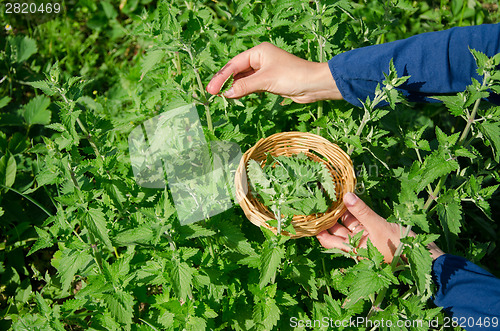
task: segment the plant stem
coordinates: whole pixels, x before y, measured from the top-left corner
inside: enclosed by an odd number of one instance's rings
[[[421,164],[423,164],[423,160],[422,159],[418,148],[414,148],[415,151],[417,155],[418,159]],[[432,194],[433,191],[431,186],[429,183],[427,186],[427,190],[429,195],[433,195]]]
[[[278,224],[277,229],[278,235],[281,235],[281,222],[282,224],[281,211],[279,207],[277,211],[277,216]]]
[[[92,249],[94,257],[99,268],[102,273],[103,271],[102,262],[102,258],[100,250],[98,250],[95,238],[90,230],[90,229],[87,228],[87,232]],[[71,179],[75,187],[78,191],[79,193],[78,195],[82,204],[84,204],[81,193],[81,189],[76,179],[76,177],[70,163],[68,162],[68,166],[70,174]]]
[[[89,241],[90,241],[93,253],[99,268],[101,272],[103,272],[103,268],[102,265],[103,265],[102,261],[102,257],[100,251],[97,247],[96,241],[94,235],[90,232],[92,231],[88,231],[88,233]]]
[[[466,139],[473,123],[478,109],[481,101],[481,99],[477,99],[474,104],[473,109],[471,113],[468,117],[466,126],[462,132],[459,139],[457,143],[457,147],[462,146]],[[442,186],[448,177],[448,173],[440,178],[437,185],[433,192],[429,196],[424,206],[424,210],[427,211],[431,204],[436,199],[439,192]],[[487,84],[489,80],[489,75],[485,74],[482,84],[481,89],[483,89]]]
[[[188,54],[190,58],[197,82],[199,91],[203,98],[203,103],[205,110],[206,117],[208,129],[213,133],[215,133],[214,132],[211,115],[210,110],[208,104],[208,99],[207,99],[203,84],[200,77],[199,72],[194,63],[194,58],[192,54],[190,46],[184,45],[184,48]]]
[[[364,127],[367,123],[369,121],[370,115],[369,111],[365,108],[365,112],[362,119],[360,124],[356,132],[355,136],[360,136]],[[349,148],[347,153],[350,155],[351,155],[354,150],[354,145],[351,145]]]
[[[474,121],[481,99],[477,99],[479,100],[476,100],[472,112],[467,120],[467,123],[465,128],[460,137],[458,142],[458,146],[461,146],[467,137],[468,134],[470,130],[471,126]],[[485,87],[489,79],[489,75],[485,75],[482,84],[481,89]]]
[[[378,294],[367,316],[367,320],[371,318],[375,312],[375,311],[379,309],[382,302],[388,289],[388,287],[384,287]],[[404,245],[401,241],[394,254],[394,257],[390,265],[391,267],[392,272],[394,272],[398,266],[398,264],[400,260],[400,258]],[[401,239],[407,237],[411,230],[412,226],[410,224],[406,229]]]
[[[93,150],[96,155],[96,157],[100,158],[103,160],[104,160],[104,156],[101,155],[94,141],[89,132],[86,128],[85,126],[79,118],[76,119],[76,120],[80,128],[89,142]]]
[[[101,155],[94,141],[89,132],[81,120],[77,116],[76,121],[80,128],[89,142],[97,158],[101,158],[104,162],[104,156]],[[65,91],[61,88],[57,89],[64,101],[71,110],[74,108],[74,102],[75,101],[67,99]],[[108,176],[109,178],[109,173]]]
[[[323,44],[323,37],[322,35],[323,31],[323,27],[320,15],[321,15],[321,11],[320,7],[319,0],[315,0],[316,6],[316,13],[319,17],[318,16],[317,27],[318,31],[317,36],[319,48],[318,51],[318,62],[323,62],[324,55]],[[319,101],[318,102],[318,106],[317,119],[319,120],[323,115],[323,101],[321,100]],[[321,131],[321,127],[317,126],[317,134],[320,135]]]
[[[11,187],[8,187],[2,184],[0,184],[1,187],[12,191],[23,197],[38,207],[50,217],[54,216],[41,205],[39,203],[32,199],[28,196],[22,193]]]
[[[324,274],[326,279],[328,279],[325,265],[324,258],[322,258],[322,265]],[[329,296],[332,297],[332,294],[330,288],[328,284],[326,284],[326,288]]]

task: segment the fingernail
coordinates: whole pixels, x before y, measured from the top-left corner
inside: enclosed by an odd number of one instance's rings
[[[224,93],[224,96],[227,97],[232,97],[234,94],[234,89],[231,87],[228,91]]]
[[[344,195],[343,200],[345,205],[352,206],[357,202],[358,198],[354,193],[349,192]]]

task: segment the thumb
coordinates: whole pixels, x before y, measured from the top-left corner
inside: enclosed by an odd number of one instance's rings
[[[358,197],[354,193],[348,192],[343,196],[343,201],[349,211],[369,232],[373,229],[382,225],[386,223],[385,219],[380,216],[376,213]]]
[[[264,85],[262,80],[259,76],[259,73],[255,73],[249,76],[235,80],[232,86],[224,95],[225,97],[230,98],[240,98],[249,94],[260,91],[264,90]]]

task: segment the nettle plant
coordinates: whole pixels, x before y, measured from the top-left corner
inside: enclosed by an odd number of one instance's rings
[[[262,199],[265,206],[269,207],[276,219],[268,221],[269,225],[276,227],[279,235],[284,230],[294,234],[293,226],[291,226],[291,220],[294,215],[307,215],[326,212],[332,202],[336,200],[336,191],[335,184],[325,164],[309,159],[304,153],[294,154],[290,156],[272,156],[269,152],[263,166],[253,159],[249,160],[247,170],[252,192]]]

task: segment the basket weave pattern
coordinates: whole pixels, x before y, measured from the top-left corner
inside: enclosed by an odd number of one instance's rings
[[[276,233],[277,229],[268,225],[266,221],[275,218],[271,211],[252,195],[246,174],[246,169],[249,158],[260,162],[266,159],[266,153],[270,153],[274,156],[284,155],[288,156],[302,152],[310,158],[318,162],[323,162],[327,167],[336,185],[337,199],[325,213],[306,215],[295,215],[292,220],[296,232],[296,236],[283,232],[293,238],[316,235],[322,231],[333,226],[341,215],[347,210],[341,199],[345,193],[354,191],[356,180],[352,162],[348,155],[339,147],[322,137],[314,134],[301,132],[285,132],[275,134],[260,140],[243,155],[235,175],[236,197],[247,218],[257,226],[264,226]]]

